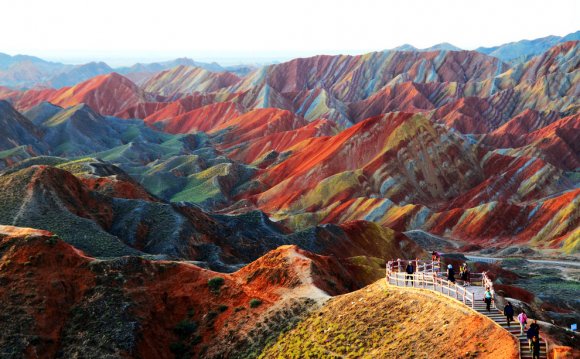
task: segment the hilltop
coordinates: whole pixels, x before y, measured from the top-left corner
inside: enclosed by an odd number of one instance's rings
[[[283,357],[295,358],[302,357],[332,358],[419,357],[426,356],[436,358],[519,358],[516,340],[508,333],[483,316],[476,314],[460,304],[427,291],[386,286],[383,279],[360,290],[330,299],[321,309],[311,313],[293,329],[281,335],[261,353],[260,358]]]

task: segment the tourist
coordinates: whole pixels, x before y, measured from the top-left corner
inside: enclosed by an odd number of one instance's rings
[[[434,251],[432,253],[432,261],[437,261],[437,253],[438,252]]]
[[[486,304],[486,308],[488,312],[490,312],[490,308],[493,296],[488,286],[487,288],[486,286],[486,290],[484,294],[484,300]]]
[[[455,273],[452,265],[450,264],[448,265],[447,274],[447,278],[450,282],[455,283]]]
[[[518,316],[517,318],[520,325],[520,335],[523,335],[527,324],[527,316],[523,310]]]
[[[465,286],[469,286],[471,285],[470,280],[470,273],[469,268],[466,267],[465,274]]]
[[[413,283],[413,278],[414,268],[410,260],[407,265],[406,270],[407,275],[406,276],[405,284],[406,286],[408,281],[410,278],[412,285]]]
[[[461,266],[460,271],[460,277],[463,282],[463,286],[468,286],[469,284],[469,276],[470,274],[467,265],[467,263],[465,263]]]
[[[530,349],[531,352],[532,350],[532,339],[534,336],[539,337],[539,333],[540,329],[539,325],[537,324],[537,320],[534,320],[534,321],[530,326],[528,329],[527,334],[528,341]]]
[[[506,305],[504,307],[504,314],[506,317],[508,329],[510,326],[511,321],[513,321],[514,310],[512,304],[508,301]]]
[[[534,336],[533,335],[531,347],[532,355],[532,359],[540,359],[540,343],[538,335]]]

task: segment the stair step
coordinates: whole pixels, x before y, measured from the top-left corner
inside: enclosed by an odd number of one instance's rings
[[[520,342],[523,343],[525,342],[527,345],[528,341],[527,337],[525,338],[521,337],[523,338],[520,338]],[[540,340],[540,345],[545,345],[544,341]]]

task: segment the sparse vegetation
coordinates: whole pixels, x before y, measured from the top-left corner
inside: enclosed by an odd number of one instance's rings
[[[464,311],[445,301],[426,295],[395,289],[383,290],[378,282],[372,287],[331,299],[320,311],[311,312],[306,319],[271,341],[268,347],[260,353],[260,358],[299,358],[303,357],[320,358],[336,357],[353,358],[395,357],[406,358],[431,356],[435,353],[448,357],[464,357],[465,353],[486,350],[490,351],[490,357],[515,357],[517,353],[516,343],[508,333],[497,327],[490,321],[483,323]],[[481,342],[488,343],[483,348],[477,344]],[[456,335],[459,333],[469,333],[470,335]]]
[[[255,308],[259,307],[262,303],[263,302],[259,299],[258,299],[255,298],[250,300],[249,304],[251,308]]]
[[[216,294],[220,292],[220,288],[225,284],[225,282],[224,278],[220,277],[214,277],[208,280],[208,285],[211,291]]]
[[[173,331],[179,339],[179,341],[170,344],[170,351],[174,354],[176,359],[182,359],[194,357],[193,347],[202,341],[202,337],[197,332],[199,327],[198,323],[192,320],[191,319],[195,313],[194,309],[190,308],[187,313],[188,319],[184,319],[177,323],[173,329]]]

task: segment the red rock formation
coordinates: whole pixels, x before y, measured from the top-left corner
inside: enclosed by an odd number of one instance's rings
[[[14,315],[9,322],[4,321],[0,339],[3,350],[15,350],[33,356],[38,353],[52,357],[58,352],[70,355],[110,352],[117,355],[147,358],[169,357],[177,342],[192,343],[190,353],[200,354],[203,347],[214,346],[208,353],[227,353],[244,344],[237,332],[252,330],[265,317],[275,322],[285,320],[275,316],[288,310],[296,315],[308,308],[294,306],[299,300],[327,298],[329,294],[339,294],[359,288],[362,283],[356,280],[352,273],[363,273],[363,267],[355,264],[342,264],[336,258],[316,255],[291,246],[280,247],[233,274],[215,273],[187,263],[148,260],[137,257],[129,257],[122,260],[95,260],[54,237],[48,232],[4,226],[0,226],[0,246],[5,249],[0,254],[1,281],[0,300],[4,315]],[[12,338],[35,336],[35,341],[14,342]],[[218,276],[223,282],[213,288],[208,281]],[[257,307],[249,306],[252,299],[259,300]],[[87,345],[85,336],[89,336],[95,345]],[[179,332],[180,323],[191,324]],[[231,343],[227,346],[217,345],[227,339]],[[74,329],[83,327],[83,337]],[[121,316],[111,312],[114,305]],[[367,274],[367,282],[375,276]]]
[[[22,111],[29,109],[45,101],[64,107],[68,107],[83,103],[87,104],[96,111],[104,115],[113,115],[117,113],[122,112],[134,106],[139,103],[144,102],[150,99],[144,92],[128,79],[116,73],[98,76],[72,87],[65,87],[58,90],[52,89],[34,89],[22,92],[14,93],[6,96],[14,102],[16,108]]]
[[[496,130],[482,137],[482,143],[495,148],[516,148],[520,151],[514,151],[513,155],[528,156],[526,157],[538,156],[562,169],[573,170],[580,167],[580,115],[574,115],[559,119],[556,114],[549,114],[542,116],[536,112],[526,111]]]
[[[152,115],[144,120],[148,123],[154,123],[162,121],[163,131],[176,134],[183,133],[202,132],[210,132],[231,120],[241,115],[241,110],[238,105],[230,102],[221,102],[200,107],[187,112],[180,110],[173,111],[173,105],[169,105],[164,109]],[[172,111],[178,114],[173,117],[165,115],[168,111]]]
[[[311,200],[320,204],[315,198],[322,197],[327,204],[334,202],[333,196],[339,196],[344,199],[381,193],[383,184],[398,178],[389,189],[391,198],[403,198],[414,191],[413,199],[434,202],[442,200],[450,192],[462,191],[476,184],[480,176],[480,171],[474,154],[468,154],[462,146],[450,136],[443,145],[439,136],[446,136],[441,128],[435,129],[425,117],[406,113],[398,113],[374,117],[364,121],[334,136],[314,138],[301,142],[291,149],[292,155],[279,164],[270,167],[260,178],[270,189],[255,197],[258,204],[266,211],[278,211],[298,201],[309,200],[300,198],[312,190]],[[462,157],[461,161],[456,164],[466,176],[465,180],[452,179],[458,173],[432,161],[445,161]],[[441,155],[419,155],[429,147]],[[332,184],[333,178],[337,181],[330,192],[323,186]],[[414,161],[414,168],[405,168],[405,161]],[[435,168],[450,172],[446,174],[436,172]],[[321,190],[324,194],[315,194]]]
[[[405,82],[405,83],[388,86],[378,91],[368,98],[362,101],[354,103],[349,106],[350,110],[350,117],[356,120],[362,120],[379,115],[394,111],[415,112],[425,112],[434,109],[434,105],[417,89],[417,85],[411,82]]]
[[[228,156],[233,159],[239,160],[246,163],[251,163],[259,159],[272,151],[279,153],[285,152],[294,146],[305,140],[316,137],[330,136],[335,134],[339,131],[333,122],[323,119],[319,119],[297,129],[273,133],[247,142],[239,146],[235,146],[228,152]],[[269,166],[269,163],[264,164]]]
[[[67,89],[59,90],[49,101],[62,107],[69,107],[81,103],[85,103],[98,112],[105,115],[113,115],[123,111],[138,103],[146,101],[148,97],[137,86],[128,79],[116,73],[99,76]]]

